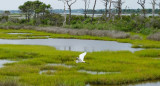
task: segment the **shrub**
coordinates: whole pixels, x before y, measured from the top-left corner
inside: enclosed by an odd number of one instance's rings
[[[136,35],[129,37],[133,40],[142,40],[142,36],[141,38],[139,35]]]
[[[71,28],[78,29],[82,29],[83,27],[83,25],[81,24],[75,24],[71,25]]]
[[[116,21],[115,25],[117,30],[124,31],[129,31],[127,27],[126,28],[127,21],[119,20],[117,21]]]
[[[154,17],[156,18],[152,18],[150,21],[151,26],[154,28],[160,28],[160,18],[158,17]]]
[[[129,16],[122,16],[122,19],[125,21],[130,21],[131,19],[131,17]]]
[[[152,40],[160,41],[160,32],[158,32],[153,34],[152,34],[147,37],[147,39]]]
[[[82,23],[87,24],[91,22],[91,18],[88,18]]]
[[[18,21],[20,22],[18,23],[22,24],[27,23],[27,20],[26,19],[22,19]]]
[[[151,34],[153,30],[150,28],[142,28],[140,31],[140,33],[147,35]]]

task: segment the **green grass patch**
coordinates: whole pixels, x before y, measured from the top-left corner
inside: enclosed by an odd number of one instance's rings
[[[0,68],[0,82],[7,82],[12,81],[16,76],[16,83],[21,84],[25,84],[28,86],[84,86],[88,83],[94,84],[107,85],[118,85],[138,82],[150,80],[156,80],[160,79],[160,66],[159,59],[154,59],[160,57],[160,50],[150,49],[138,51],[134,53],[127,51],[118,51],[114,52],[110,51],[92,52],[88,52],[85,58],[86,63],[78,63],[80,64],[75,63],[76,57],[83,52],[63,51],[57,50],[53,47],[46,46],[32,45],[16,45],[0,44],[0,59],[5,59],[17,61],[18,62],[6,64],[4,68]],[[138,34],[144,39],[140,40],[131,40],[130,38],[124,39],[115,39],[107,37],[85,36],[79,36],[64,34],[57,34],[49,33],[38,31],[20,29],[22,30],[14,30],[10,29],[8,30],[0,29],[0,39],[27,39],[32,37],[36,39],[41,38],[40,36],[48,36],[51,38],[65,38],[82,39],[97,40],[116,41],[126,43],[132,43],[134,48],[160,48],[160,41],[155,41],[147,40],[146,35]],[[78,72],[78,70],[84,70],[102,72],[120,72],[116,74],[91,75],[91,74]],[[69,68],[62,66],[56,66],[46,65],[51,63],[71,65],[74,67]],[[42,70],[53,70],[57,71],[53,73],[48,72],[41,75],[38,73]],[[33,33],[31,34],[6,34],[11,32],[18,33]],[[131,35],[138,35],[135,33],[131,33]]]
[[[144,50],[135,52],[135,54],[136,54],[141,57],[160,57],[160,50],[154,49],[146,49],[148,50]]]
[[[146,50],[138,51],[134,53],[132,53],[128,51],[119,51],[113,52],[109,51],[97,52],[88,53],[85,58],[86,63],[82,63],[76,64],[75,61],[77,56],[83,52],[64,51],[56,50],[55,48],[46,46],[23,45],[0,45],[0,51],[6,59],[11,59],[10,56],[15,55],[15,56],[11,58],[18,61],[17,62],[9,64],[2,68],[0,68],[0,75],[4,76],[0,79],[0,80],[4,78],[3,77],[19,77],[18,81],[16,82],[29,85],[44,86],[59,86],[63,85],[68,86],[85,86],[87,83],[104,85],[112,85],[125,84],[144,81],[149,80],[156,80],[160,78],[160,65],[159,60],[158,60],[151,58],[142,58],[145,57],[157,57],[160,52],[160,50]],[[84,70],[102,72],[120,72],[118,73],[112,74],[94,75],[91,74],[78,72],[78,70]],[[22,60],[22,58],[20,58],[18,54],[25,53],[23,52],[32,53],[36,53],[36,55],[35,56],[27,57]],[[74,67],[68,68],[64,66],[56,66],[46,65],[49,64],[53,64],[51,63],[64,64],[71,65]],[[53,70],[57,71],[53,73],[49,72],[45,73],[41,75],[38,73],[42,70]],[[4,51],[11,52],[9,57],[7,52],[6,54]],[[19,51],[22,53],[15,53]]]

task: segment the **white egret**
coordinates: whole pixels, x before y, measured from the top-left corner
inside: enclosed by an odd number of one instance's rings
[[[88,52],[83,52],[85,53],[80,54],[79,57],[77,57],[76,63],[85,63],[84,58],[87,53]]]

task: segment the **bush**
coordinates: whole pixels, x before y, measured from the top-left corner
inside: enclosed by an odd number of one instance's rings
[[[156,17],[150,20],[151,27],[152,26],[154,28],[160,28],[160,18],[158,17]]]
[[[87,24],[91,22],[91,18],[88,18],[82,23]]]
[[[151,35],[146,38],[150,40],[160,41],[160,32],[156,32],[158,33],[151,34]]]
[[[117,20],[115,24],[117,30],[124,31],[129,31],[127,27],[126,28],[127,21],[121,20]]]
[[[26,19],[22,19],[18,21],[20,22],[18,23],[22,24],[27,23],[27,20]]]
[[[142,36],[141,38],[139,35],[136,35],[129,37],[133,40],[142,40]]]
[[[122,16],[122,18],[124,21],[128,21],[128,23],[131,19],[131,17],[129,16]]]
[[[64,17],[63,17],[59,14],[50,13],[50,14],[41,15],[40,18],[41,24],[48,25],[61,26],[63,25]],[[36,23],[35,19],[33,22],[34,26]]]
[[[70,26],[72,27],[70,28],[78,29],[82,29],[83,28],[83,24],[74,24]]]
[[[150,28],[143,28],[140,30],[140,34],[141,33],[145,35],[148,35],[152,33],[153,30]]]

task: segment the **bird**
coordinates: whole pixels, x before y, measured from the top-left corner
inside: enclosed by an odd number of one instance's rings
[[[87,53],[88,52],[83,52],[85,53],[80,54],[79,57],[77,57],[76,63],[85,63],[84,58]]]

